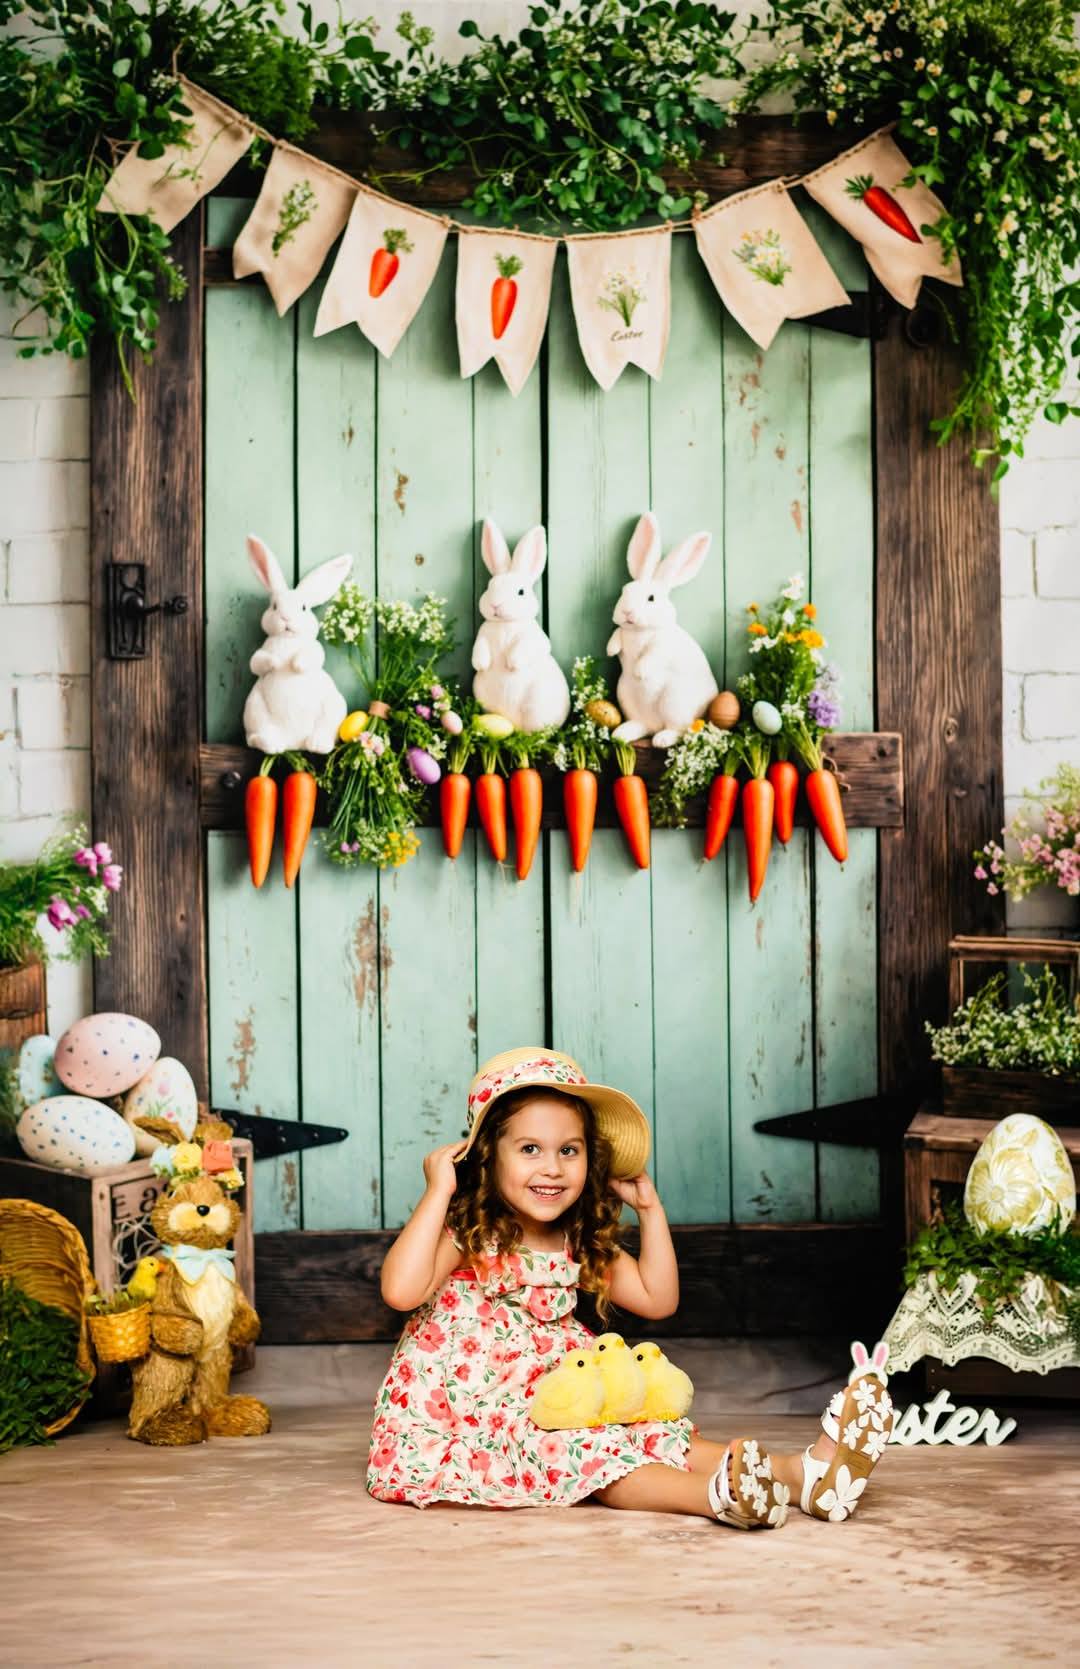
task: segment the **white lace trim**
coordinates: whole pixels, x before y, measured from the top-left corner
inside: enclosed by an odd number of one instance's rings
[[[1031,1371],[1044,1375],[1061,1367],[1080,1367],[1080,1357],[1068,1333],[1066,1322],[1042,1277],[1031,1273],[1015,1300],[998,1306],[991,1316],[986,1316],[974,1297],[978,1277],[973,1273],[965,1274],[950,1293],[942,1288],[932,1272],[921,1276],[905,1295],[883,1335],[890,1346],[889,1362],[892,1372],[905,1372],[926,1355],[950,1366],[972,1357],[988,1358],[1016,1372]]]

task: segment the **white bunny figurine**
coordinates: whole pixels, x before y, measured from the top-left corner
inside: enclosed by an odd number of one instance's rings
[[[654,747],[668,747],[695,719],[703,716],[718,687],[702,649],[678,623],[669,591],[688,582],[699,572],[712,542],[708,532],[695,533],[680,543],[661,561],[659,524],[652,511],[641,516],[628,547],[627,559],[631,580],[624,585],[612,617],[617,628],[607,643],[607,655],[620,655],[622,670],[617,689],[617,702],[626,720],[612,733],[620,740],[635,741],[651,734]]]
[[[541,602],[533,588],[547,563],[544,527],[536,526],[522,536],[511,557],[503,534],[491,519],[484,520],[481,545],[483,560],[492,576],[478,603],[483,620],[472,649],[472,664],[475,674],[473,694],[485,710],[503,715],[520,731],[531,733],[564,723],[570,711],[570,695],[566,678],[550,651],[550,641],[537,620]]]
[[[354,559],[349,554],[327,560],[290,588],[275,557],[261,540],[253,535],[247,538],[247,549],[256,575],[271,597],[260,623],[267,638],[248,663],[257,680],[245,703],[243,719],[247,745],[269,755],[297,749],[324,754],[332,750],[339,726],[346,714],[346,702],[324,668],[324,649],[317,641],[319,623],[312,609],[334,596],[347,577]]]

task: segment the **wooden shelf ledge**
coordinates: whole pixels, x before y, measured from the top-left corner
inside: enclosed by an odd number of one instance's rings
[[[894,732],[836,733],[830,738],[829,751],[839,778],[848,827],[901,828],[904,822],[902,737]],[[207,829],[241,828],[243,824],[243,784],[258,771],[262,756],[236,743],[203,743],[200,749],[200,805],[202,826]],[[543,828],[563,827],[561,773],[552,765],[542,767],[545,788]],[[664,753],[641,743],[637,746],[638,770],[650,791],[655,791],[663,769]],[[598,828],[618,826],[610,795],[602,785],[597,814]],[[691,829],[705,826],[705,796],[699,796],[688,803],[688,825]],[[428,794],[423,826],[438,825],[436,796]],[[811,820],[801,795],[795,821],[803,827]],[[327,812],[321,794],[315,822],[325,825]]]

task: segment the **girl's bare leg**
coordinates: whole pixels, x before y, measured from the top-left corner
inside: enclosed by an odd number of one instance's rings
[[[691,1441],[687,1456],[689,1471],[685,1472],[660,1464],[652,1464],[641,1467],[596,1493],[593,1498],[603,1505],[617,1509],[694,1514],[711,1519],[715,1517],[708,1495],[708,1481],[719,1469],[728,1453],[728,1445],[695,1436]],[[770,1450],[774,1477],[786,1485],[797,1500],[803,1484],[802,1453],[780,1453]],[[830,1458],[837,1448],[834,1441],[821,1432],[812,1448],[813,1456],[823,1459]]]

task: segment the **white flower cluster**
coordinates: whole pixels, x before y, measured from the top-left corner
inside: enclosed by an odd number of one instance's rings
[[[374,606],[379,626],[383,634],[407,637],[420,644],[439,644],[448,635],[445,617],[446,599],[428,593],[417,607],[399,600],[380,601]]]
[[[346,582],[325,610],[321,623],[321,631],[324,642],[350,645],[360,643],[370,629],[374,615],[374,604],[354,582]]]
[[[653,820],[657,827],[683,828],[686,824],[686,802],[692,797],[705,791],[722,768],[726,755],[737,740],[732,732],[707,722],[700,730],[684,732],[668,750],[663,774],[653,801]]]

